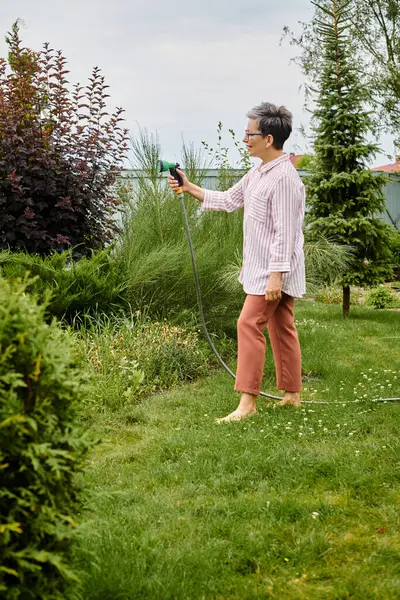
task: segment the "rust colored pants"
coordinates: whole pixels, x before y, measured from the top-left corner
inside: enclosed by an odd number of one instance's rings
[[[267,326],[274,358],[277,383],[277,389],[292,392],[301,392],[301,351],[293,314],[294,298],[283,293],[281,299],[273,302],[266,302],[265,297],[260,295],[247,295],[237,324],[238,340],[238,360],[235,390],[255,395],[259,395],[264,369],[266,341],[263,331]]]

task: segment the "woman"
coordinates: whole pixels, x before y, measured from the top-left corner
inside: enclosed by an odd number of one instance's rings
[[[230,212],[244,207],[243,263],[239,279],[246,294],[244,305],[237,324],[238,340],[238,359],[235,390],[241,392],[240,402],[236,410],[218,421],[225,422],[240,420],[256,412],[256,400],[259,393],[263,375],[266,344],[263,329],[268,328],[276,368],[277,388],[284,391],[284,399],[277,404],[300,407],[301,377],[301,352],[293,314],[294,298],[303,296],[305,292],[305,278],[302,228],[305,208],[305,188],[283,147],[292,130],[292,114],[284,107],[278,107],[269,103],[262,103],[247,114],[248,123],[243,140],[251,157],[260,158],[261,164],[253,168],[235,185],[226,192],[206,190],[189,182],[183,172],[178,171],[183,181],[182,189],[200,201],[206,210],[222,210]],[[178,187],[177,181],[169,175],[169,183],[174,192]]]

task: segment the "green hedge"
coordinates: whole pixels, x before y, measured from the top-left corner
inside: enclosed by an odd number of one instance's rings
[[[55,322],[45,324],[45,304],[39,305],[33,297],[25,293],[28,282],[10,283],[0,279],[0,549],[0,597],[9,600],[23,599],[62,600],[79,598],[79,579],[74,569],[74,537],[78,528],[74,517],[79,509],[79,492],[75,475],[80,471],[83,458],[90,444],[78,426],[76,416],[78,401],[85,392],[83,373],[73,360],[67,336]]]

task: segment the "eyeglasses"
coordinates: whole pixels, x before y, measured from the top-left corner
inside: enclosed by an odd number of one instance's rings
[[[252,133],[247,130],[245,130],[244,135],[244,137],[251,138],[249,137],[259,136],[263,136],[263,134],[261,133]]]

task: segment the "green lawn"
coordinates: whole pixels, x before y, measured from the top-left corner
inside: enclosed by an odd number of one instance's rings
[[[400,396],[400,312],[352,308],[352,317],[344,322],[339,307],[300,302],[296,311],[302,343],[305,380],[304,400],[320,399],[331,404],[304,404],[302,410],[266,408],[264,400],[259,402],[259,414],[244,422],[218,425],[213,420],[233,409],[238,398],[232,391],[232,380],[222,372],[210,374],[209,378],[145,400],[141,406],[126,407],[121,412],[100,415],[92,423],[93,433],[103,439],[87,460],[86,485],[89,496],[84,518],[82,566],[85,572],[85,600],[175,600],[226,599],[239,600],[264,598],[289,599],[394,599],[400,597],[400,468],[399,445],[400,403],[373,404],[370,399],[382,396]],[[274,393],[270,356],[266,365],[265,390]]]

